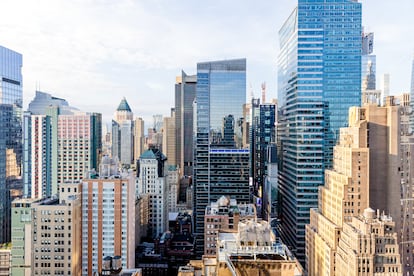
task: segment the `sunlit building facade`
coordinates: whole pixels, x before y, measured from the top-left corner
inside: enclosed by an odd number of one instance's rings
[[[309,221],[309,209],[318,206],[318,186],[324,185],[324,170],[332,166],[333,147],[339,136],[339,128],[346,126],[349,106],[360,106],[361,98],[361,36],[362,32],[361,23],[362,17],[361,4],[353,0],[340,0],[328,3],[323,0],[299,0],[297,6],[279,31],[280,49],[278,60],[278,103],[279,107],[278,128],[278,140],[280,165],[279,172],[280,202],[280,234],[285,243],[292,248],[299,260],[303,263],[305,256],[305,226]]]

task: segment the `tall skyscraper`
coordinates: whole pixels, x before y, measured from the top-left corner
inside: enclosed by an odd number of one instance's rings
[[[339,144],[334,147],[334,157],[333,168],[325,170],[325,186],[319,187],[319,207],[310,209],[310,224],[306,226],[306,268],[309,275],[334,274],[335,268],[335,255],[338,245],[339,238],[344,223],[350,222],[353,216],[357,216],[362,214],[363,210],[369,207],[369,181],[370,169],[368,141],[368,129],[367,122],[360,117],[359,109],[353,108],[350,113],[349,118],[349,128],[341,128]]]
[[[121,101],[114,115],[114,120],[112,123],[112,156],[117,157],[121,165],[129,166],[135,162],[133,160],[134,156],[134,129],[133,114],[130,107],[124,96],[124,98]]]
[[[175,91],[175,115],[176,137],[176,164],[180,167],[182,175],[189,176],[193,174],[192,167],[193,169],[193,125],[194,121],[193,104],[196,94],[197,75],[187,75],[183,70],[181,76],[176,78]]]
[[[413,199],[414,187],[412,180],[414,176],[414,141],[413,130],[409,124],[409,119],[413,112],[412,108],[402,101],[406,106],[397,104],[396,97],[391,96],[386,99],[386,103],[384,107],[378,107],[372,105],[361,107],[361,120],[364,119],[368,122],[369,128],[370,167],[371,171],[369,182],[370,182],[369,199],[371,208],[376,209],[385,210],[392,217],[395,224],[395,230],[398,234],[398,243],[400,247],[401,260],[403,265],[403,275],[412,275],[414,271],[414,203]]]
[[[236,123],[243,115],[243,105],[246,101],[246,59],[241,59],[197,63],[196,123],[194,163],[194,201],[195,229],[198,255],[203,254],[204,232],[204,219],[205,209],[210,202],[215,201],[223,195],[228,195],[242,203],[247,203],[249,199],[248,166],[249,150],[238,149],[226,143],[221,143],[230,128],[236,129],[233,133],[234,141],[241,141],[241,134],[236,128]]]
[[[252,122],[250,126],[250,146],[251,172],[250,174],[253,180],[254,193],[255,197],[260,198],[260,202],[262,202],[264,195],[264,184],[265,176],[267,173],[267,148],[271,142],[275,142],[275,132],[276,110],[276,104],[264,103],[260,104],[260,99],[252,99]],[[257,206],[258,217],[262,217],[263,213],[262,204]]]
[[[280,45],[278,80],[278,98],[279,108],[278,131],[278,152],[280,156],[279,183],[281,200],[280,234],[285,243],[292,248],[299,260],[303,263],[305,255],[305,226],[309,221],[309,209],[318,205],[318,186],[324,185],[324,170],[332,166],[333,147],[339,136],[339,128],[346,126],[349,106],[360,106],[361,98],[361,51],[362,45],[361,4],[354,0],[340,0],[327,4],[325,0],[298,0],[298,5],[291,14],[279,31]]]
[[[22,76],[21,72],[22,64],[22,55],[10,49],[0,46],[0,138],[0,230],[0,243],[10,242],[10,225],[11,221],[10,212],[10,205],[11,201],[10,194],[10,190],[17,190],[21,192],[22,188],[21,174],[22,150],[22,104],[23,100],[22,93]]]

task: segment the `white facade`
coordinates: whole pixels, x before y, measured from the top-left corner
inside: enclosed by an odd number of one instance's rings
[[[140,168],[138,186],[139,195],[148,195],[148,202],[149,206],[148,213],[148,225],[149,235],[153,237],[157,237],[167,230],[168,216],[168,197],[167,178],[161,168],[161,175],[159,175],[158,166],[162,166],[152,151],[153,150],[148,150],[140,157]]]

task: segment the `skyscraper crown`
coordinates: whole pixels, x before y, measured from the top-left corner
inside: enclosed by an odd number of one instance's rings
[[[132,112],[132,111],[128,103],[127,102],[125,96],[121,101],[117,109],[117,111],[125,111]]]

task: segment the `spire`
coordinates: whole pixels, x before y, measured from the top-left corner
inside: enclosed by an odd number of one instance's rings
[[[117,109],[117,111],[127,111],[132,112],[130,107],[124,96],[120,103]]]

